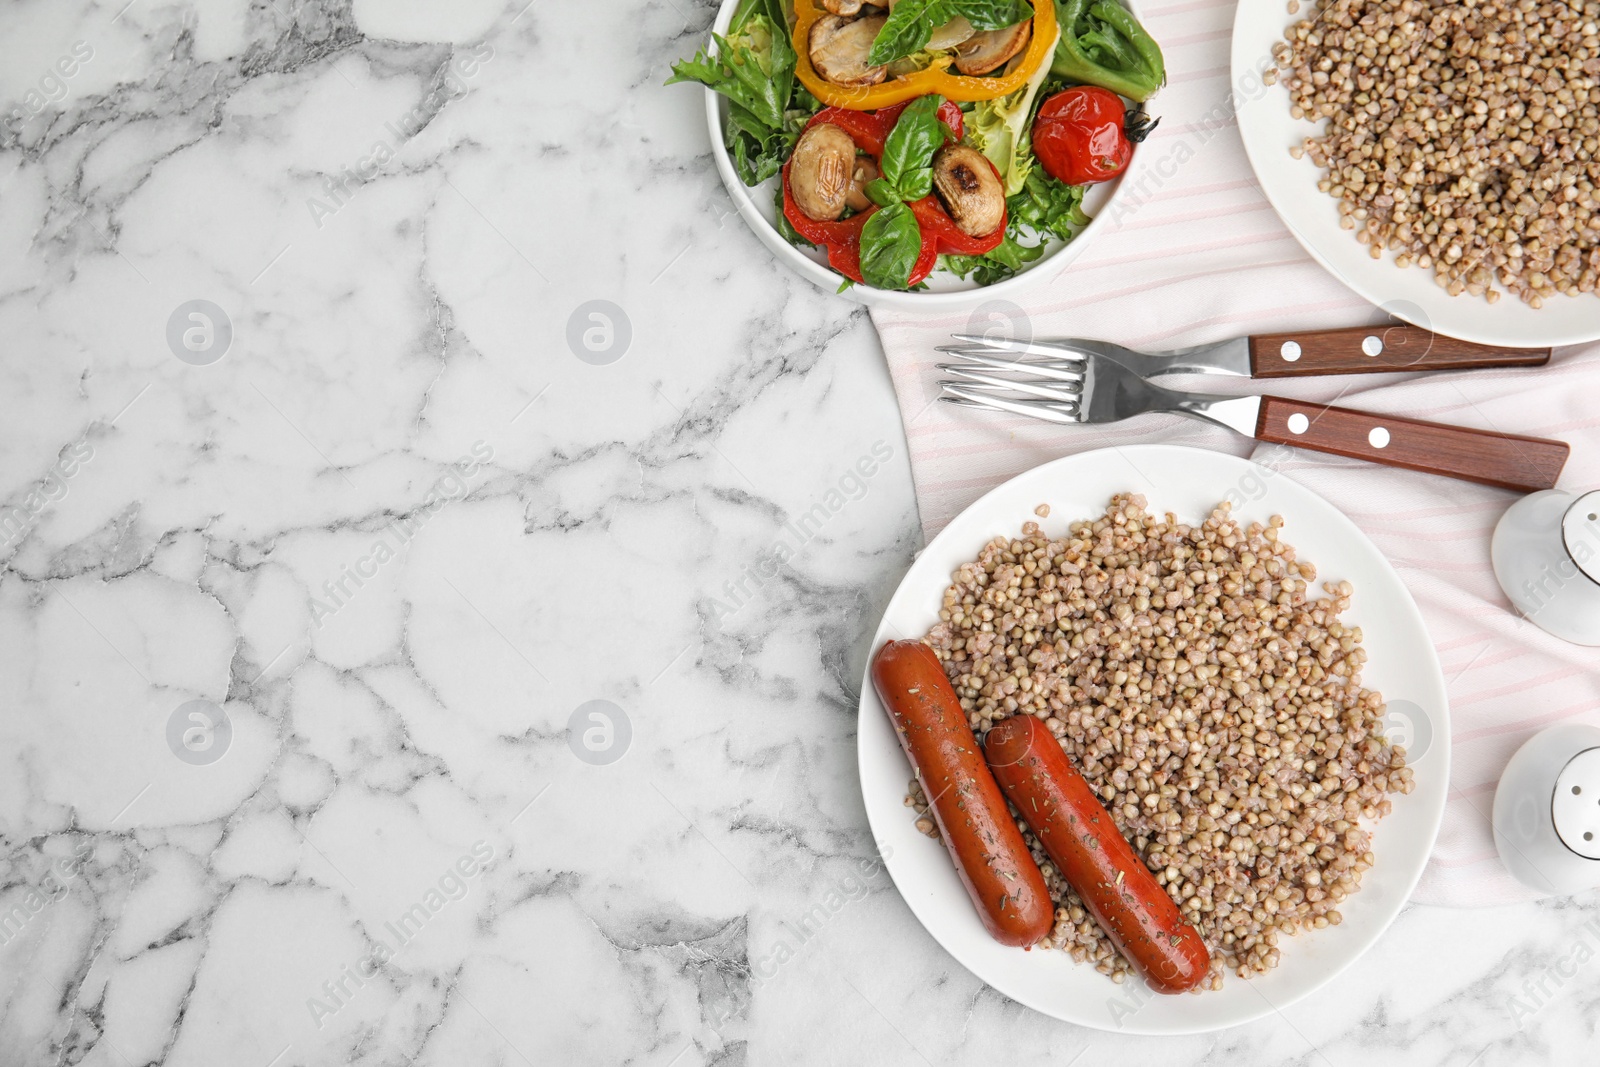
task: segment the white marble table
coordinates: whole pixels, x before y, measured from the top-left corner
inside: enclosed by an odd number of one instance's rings
[[[604,4],[259,0],[28,2],[0,9],[0,504],[0,1065],[108,1065],[997,1063],[1566,1064],[1592,1060],[1600,989],[1600,929],[1590,898],[1471,913],[1411,907],[1374,951],[1312,1000],[1233,1032],[1160,1041],[1081,1030],[1023,1009],[977,983],[925,934],[872,860],[855,770],[855,689],[878,612],[920,542],[898,417],[871,325],[860,310],[784,275],[736,220],[710,166],[698,90],[660,84],[711,23],[707,0]],[[800,533],[789,522],[821,501],[828,521]]]

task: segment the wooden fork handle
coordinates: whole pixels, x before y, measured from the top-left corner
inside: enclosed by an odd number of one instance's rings
[[[1550,348],[1501,348],[1457,340],[1406,323],[1373,326],[1252,336],[1248,339],[1253,377],[1264,378],[1392,371],[1461,370],[1485,367],[1535,367],[1549,362]]]
[[[1533,491],[1552,488],[1558,479],[1571,448],[1564,442],[1481,430],[1263,396],[1256,434],[1258,439],[1516,490]]]

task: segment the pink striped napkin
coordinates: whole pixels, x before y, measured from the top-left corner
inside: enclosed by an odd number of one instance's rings
[[[1026,294],[1027,309],[999,306],[936,318],[873,310],[905,422],[924,533],[930,538],[964,507],[1003,480],[1063,454],[1131,442],[1183,443],[1255,457],[1322,495],[1349,515],[1393,562],[1424,613],[1444,667],[1451,702],[1453,763],[1450,798],[1437,846],[1415,898],[1425,903],[1478,906],[1533,897],[1511,878],[1497,860],[1489,820],[1496,781],[1514,750],[1536,730],[1563,719],[1600,724],[1600,653],[1557,640],[1515,615],[1492,574],[1489,551],[1491,531],[1514,494],[1467,483],[1256,443],[1179,417],[1150,416],[1117,426],[1066,428],[935,404],[936,347],[954,331],[1007,318],[1036,337],[1089,335],[1156,351],[1244,334],[1379,322],[1383,316],[1307,257],[1259,192],[1232,121],[1219,126],[1213,110],[1228,98],[1232,2],[1198,0],[1146,8],[1142,15],[1167,52],[1172,88],[1161,96],[1162,127],[1144,147],[1171,177],[1147,182],[1138,204],[1055,281]],[[1574,448],[1560,487],[1586,490],[1600,485],[1600,345],[1562,350],[1545,370],[1342,377],[1273,383],[1277,394],[1476,427],[1566,439]]]

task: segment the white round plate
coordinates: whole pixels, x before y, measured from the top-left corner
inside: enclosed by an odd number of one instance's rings
[[[865,305],[935,313],[969,309],[987,300],[1016,296],[1019,291],[1050,280],[1082,253],[1092,239],[1109,225],[1110,209],[1123,188],[1133,189],[1150,153],[1136,147],[1128,168],[1118,180],[1091,186],[1082,204],[1091,221],[1069,242],[1055,242],[1046,254],[1012,278],[984,287],[937,270],[927,281],[928,289],[917,292],[886,291],[858,283],[840,294]],[[798,248],[786,241],[774,226],[777,215],[775,195],[780,179],[775,177],[756,187],[747,187],[737,175],[725,145],[726,99],[706,88],[705,107],[713,157],[727,192],[742,218],[767,248],[784,264],[803,277],[831,292],[837,290],[843,277],[826,266],[826,254],[820,250]],[[712,29],[724,36],[739,0],[723,0]],[[1140,8],[1131,0],[1120,0],[1136,16]]]
[[[1284,538],[1318,567],[1318,580],[1349,580],[1356,590],[1345,621],[1361,626],[1370,656],[1362,681],[1386,695],[1393,717],[1410,701],[1417,721],[1406,723],[1416,752],[1414,792],[1393,797],[1393,812],[1376,824],[1372,846],[1376,858],[1359,891],[1340,906],[1342,924],[1281,939],[1281,965],[1250,981],[1228,974],[1220,991],[1174,996],[1155,995],[1136,977],[1118,985],[1062,952],[1004,947],[987,936],[942,843],[919,834],[903,800],[912,771],[868,676],[862,682],[859,716],[859,767],[866,812],[889,873],[919,921],[959,962],[996,990],[1049,1016],[1098,1029],[1143,1034],[1185,1034],[1231,1027],[1271,1013],[1313,992],[1366,952],[1400,911],[1426,864],[1442,818],[1449,775],[1450,733],[1444,681],[1434,649],[1414,602],[1390,564],[1350,520],[1323,499],[1282,475],[1226,454],[1168,445],[1139,445],[1093,451],[1050,462],[1014,478],[977,501],[946,527],[914,562],[889,605],[872,643],[874,653],[887,640],[920,637],[934,624],[952,573],[997,535],[1013,536],[1031,519],[1055,535],[1073,521],[1100,515],[1115,492],[1143,493],[1153,514],[1173,511],[1182,521],[1201,522],[1220,501],[1230,499],[1239,518],[1264,522],[1277,513],[1285,518]],[[1051,517],[1037,521],[1034,508],[1048,502]]]
[[[1322,172],[1309,158],[1293,159],[1288,148],[1319,132],[1319,123],[1291,120],[1289,93],[1281,84],[1266,87],[1260,74],[1273,64],[1272,48],[1283,39],[1285,29],[1305,15],[1289,16],[1285,0],[1239,0],[1234,23],[1231,66],[1238,125],[1246,152],[1262,188],[1276,212],[1307,252],[1352,290],[1397,317],[1448,336],[1479,343],[1513,347],[1541,347],[1583,343],[1600,339],[1600,298],[1555,296],[1537,310],[1504,292],[1496,304],[1465,294],[1453,298],[1434,281],[1431,270],[1415,267],[1399,268],[1391,251],[1374,260],[1354,232],[1340,229],[1336,199],[1316,188]]]

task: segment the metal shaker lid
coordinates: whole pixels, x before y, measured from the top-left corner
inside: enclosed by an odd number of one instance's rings
[[[1600,585],[1600,489],[1578,497],[1568,509],[1562,521],[1563,540],[1567,552],[1581,571],[1591,580]]]
[[[1589,748],[1575,756],[1567,763],[1558,776],[1552,797],[1551,814],[1556,832],[1568,849],[1585,859],[1600,860],[1600,787],[1600,748]]]

